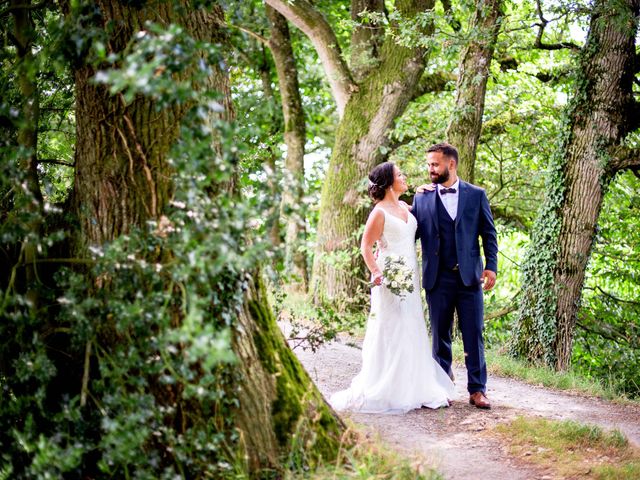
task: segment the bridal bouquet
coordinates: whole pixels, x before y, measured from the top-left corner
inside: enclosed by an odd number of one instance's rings
[[[408,265],[405,257],[397,255],[390,255],[385,258],[385,262],[383,272],[383,284],[395,295],[403,299],[408,293],[412,293],[414,289],[413,278],[414,272],[410,265]]]

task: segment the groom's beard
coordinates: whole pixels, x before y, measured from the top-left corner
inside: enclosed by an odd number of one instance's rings
[[[449,180],[450,176],[449,170],[445,170],[442,174],[434,173],[430,175],[430,177],[433,183],[440,184],[447,182]]]

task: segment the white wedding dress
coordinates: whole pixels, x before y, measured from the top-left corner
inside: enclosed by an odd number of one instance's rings
[[[383,233],[379,242],[380,250],[377,263],[382,271],[386,256],[391,254],[403,256],[414,271],[413,290],[402,299],[392,293],[384,286],[373,287],[371,294],[371,308],[362,349],[362,369],[352,381],[350,388],[331,395],[330,404],[337,410],[348,410],[369,413],[403,413],[420,407],[439,408],[448,405],[448,400],[453,398],[454,387],[452,381],[432,356],[432,351],[423,313],[418,268],[415,247],[415,235],[417,224],[415,217],[409,213],[407,222],[383,210],[385,218]]]

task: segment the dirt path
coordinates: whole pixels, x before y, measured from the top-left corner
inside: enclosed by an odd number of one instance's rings
[[[554,479],[551,473],[510,456],[506,446],[490,433],[492,427],[520,415],[544,417],[554,419],[572,419],[583,423],[596,424],[608,429],[617,428],[636,444],[640,446],[640,406],[619,405],[600,400],[530,385],[512,379],[490,376],[487,393],[494,407],[489,411],[482,411],[468,404],[468,395],[466,391],[466,370],[456,367],[456,397],[451,408],[434,411],[426,409],[415,410],[404,415],[345,414],[349,418],[361,425],[404,454],[414,455],[436,468],[448,479],[463,479],[481,477],[493,480],[538,479]],[[360,369],[361,350],[336,340],[314,353],[297,348],[294,351],[326,398],[333,392],[346,388]]]

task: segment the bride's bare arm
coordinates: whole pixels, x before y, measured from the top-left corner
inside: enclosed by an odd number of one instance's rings
[[[381,238],[382,233],[384,226],[384,213],[378,209],[374,209],[369,216],[366,224],[361,242],[361,252],[366,265],[373,277],[373,283],[376,285],[380,285],[382,281],[382,273],[376,263],[373,253],[373,246],[375,242]]]

